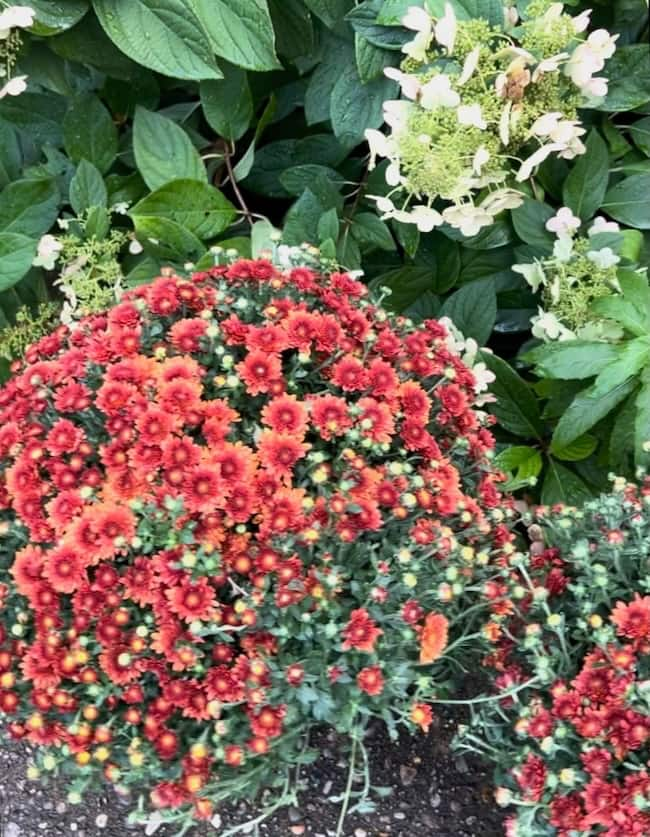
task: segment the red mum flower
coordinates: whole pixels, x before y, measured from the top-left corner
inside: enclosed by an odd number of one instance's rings
[[[46,553],[43,565],[43,574],[55,591],[62,593],[72,593],[82,585],[87,579],[85,568],[85,562],[82,556],[73,546],[65,544]]]
[[[243,361],[235,366],[245,384],[248,392],[252,395],[268,392],[272,383],[280,378],[282,374],[282,367],[280,359],[274,355],[269,355],[259,350],[250,351]]]
[[[421,727],[424,732],[427,733],[433,721],[433,715],[431,706],[421,703],[416,703],[411,707],[410,717],[411,721]]]
[[[188,582],[166,591],[166,596],[169,601],[171,610],[186,622],[209,620],[214,613],[216,602],[215,591],[204,577],[195,582]]]
[[[41,574],[45,559],[43,551],[40,547],[29,545],[17,552],[10,570],[16,584],[18,591],[23,595],[28,596],[34,587],[42,578]]]
[[[307,429],[308,423],[308,415],[305,406],[293,395],[281,395],[271,400],[262,410],[262,419],[273,431],[291,434],[297,437],[303,437]]]
[[[378,696],[383,691],[384,685],[384,680],[380,666],[370,666],[362,669],[358,674],[356,680],[358,687],[364,692],[371,696]]]
[[[323,439],[329,440],[336,436],[342,435],[354,424],[348,413],[348,405],[345,399],[335,396],[325,395],[308,399],[313,423],[318,429]]]
[[[346,355],[332,366],[332,372],[331,379],[334,384],[347,392],[366,389],[369,385],[369,376],[363,364],[359,359],[352,355]]]
[[[224,502],[224,483],[216,467],[198,465],[190,471],[183,483],[183,497],[188,509],[193,512],[211,511]]]
[[[446,411],[455,417],[461,416],[468,409],[468,403],[467,398],[460,388],[452,384],[440,387],[435,391],[443,406]]]
[[[182,352],[189,353],[199,351],[201,338],[205,335],[208,326],[205,320],[195,318],[176,321],[169,331],[170,341],[175,348]]]
[[[440,658],[447,644],[448,638],[448,621],[444,615],[437,613],[429,613],[426,618],[424,627],[420,636],[420,663],[425,664],[429,664]]]
[[[641,597],[637,592],[632,602],[628,603],[618,602],[612,613],[610,618],[613,624],[616,625],[618,634],[635,640],[646,639],[650,636],[650,596]]]
[[[514,773],[516,779],[523,792],[524,798],[535,802],[540,800],[545,787],[547,773],[545,764],[542,758],[531,753],[527,756],[526,760]]]
[[[282,733],[283,727],[283,720],[286,714],[286,706],[275,707],[269,706],[264,706],[258,710],[249,712],[249,719],[252,732],[256,736],[266,738],[273,738],[278,736]]]
[[[311,445],[304,443],[287,433],[278,433],[270,430],[261,432],[258,442],[258,454],[262,465],[280,477],[289,478],[297,461],[305,456]]]
[[[150,405],[136,420],[136,426],[140,434],[141,441],[146,445],[159,445],[167,440],[174,424],[172,417],[169,413]]]
[[[245,687],[241,680],[231,669],[226,666],[217,666],[212,668],[207,672],[204,683],[206,692],[210,700],[216,700],[222,703],[235,703],[240,701],[244,698],[245,692]]]
[[[390,443],[393,434],[395,429],[391,411],[388,405],[380,402],[372,398],[361,398],[358,403],[358,406],[361,410],[358,420],[362,435],[369,438],[378,443]]]
[[[366,610],[362,608],[351,611],[349,622],[343,632],[344,639],[343,648],[345,650],[352,648],[369,653],[373,653],[376,640],[383,632],[376,625]]]
[[[46,445],[50,453],[55,456],[59,456],[76,451],[85,437],[84,431],[66,419],[60,419],[54,424],[47,437],[46,441]]]

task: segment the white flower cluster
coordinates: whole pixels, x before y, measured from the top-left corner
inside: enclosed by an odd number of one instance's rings
[[[26,81],[28,76],[22,75],[11,77],[11,70],[14,58],[14,50],[12,40],[12,34],[15,30],[29,28],[34,24],[35,10],[28,6],[13,5],[4,7],[0,12],[0,53],[5,59],[5,66],[0,66],[0,78],[7,79],[0,89],[0,99],[9,96],[17,96],[24,92],[27,86]]]
[[[483,21],[457,20],[451,3],[445,4],[443,17],[435,18],[425,8],[411,7],[401,22],[416,35],[403,49],[407,57],[401,69],[387,68],[385,74],[400,84],[402,99],[384,102],[384,115],[390,134],[369,128],[365,134],[370,147],[370,168],[375,167],[378,157],[387,158],[386,180],[391,192],[374,198],[382,217],[416,225],[424,233],[446,222],[467,237],[476,234],[504,210],[518,207],[523,199],[516,185],[529,179],[540,164],[552,154],[568,160],[586,152],[582,138],[586,132],[576,115],[576,106],[588,104],[607,93],[607,79],[595,76],[615,50],[616,37],[601,28],[583,39],[591,14],[587,11],[574,18],[565,13],[563,3],[552,3],[540,17],[523,23],[517,30],[525,33],[516,42],[509,31],[518,15],[513,7],[504,18],[504,31],[498,34]],[[452,204],[438,209],[440,200]]]
[[[614,324],[589,315],[588,304],[593,299],[606,294],[619,292],[615,269],[622,259],[611,247],[596,240],[605,233],[620,233],[619,225],[600,216],[596,217],[587,230],[585,238],[576,237],[582,222],[566,207],[562,207],[546,224],[546,229],[556,234],[552,256],[529,263],[513,265],[513,270],[524,277],[534,292],[541,291],[545,304],[531,320],[533,336],[545,341],[563,341],[577,339],[600,339],[615,340],[621,337],[620,329]]]
[[[496,400],[495,396],[487,392],[489,386],[496,378],[495,374],[489,370],[485,363],[481,361],[477,362],[477,358],[480,348],[477,342],[472,338],[465,338],[449,317],[441,317],[439,321],[447,330],[448,334],[446,342],[448,350],[460,358],[471,371],[474,378],[474,388],[477,398],[475,402],[477,407]],[[483,352],[489,352],[489,349],[484,348]]]

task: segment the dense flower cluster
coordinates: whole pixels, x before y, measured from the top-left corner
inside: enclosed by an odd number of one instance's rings
[[[0,5],[0,100],[7,96],[17,96],[26,90],[27,75],[12,76],[22,42],[20,30],[31,27],[34,23],[35,11],[30,6],[16,5],[9,5],[3,2]]]
[[[404,99],[385,102],[385,119],[392,132],[387,136],[376,130],[366,131],[374,165],[377,156],[389,158],[385,179],[393,191],[375,199],[382,215],[416,225],[426,232],[445,222],[470,237],[491,224],[499,212],[520,205],[522,197],[516,185],[529,179],[537,167],[552,154],[569,160],[585,152],[584,131],[576,109],[592,103],[607,93],[607,79],[595,76],[614,53],[616,37],[601,28],[584,37],[589,21],[589,11],[574,18],[564,11],[563,4],[537,0],[524,6],[521,19],[513,6],[500,26],[479,18],[458,20],[451,3],[446,3],[443,17],[432,17],[426,9],[411,7],[402,23],[418,34],[403,49],[408,55],[400,70],[389,68],[384,72],[399,82]],[[446,208],[438,207],[439,198],[449,203]]]
[[[591,311],[591,305],[596,299],[620,292],[618,269],[624,262],[625,241],[618,224],[599,217],[595,218],[583,235],[578,235],[582,222],[567,208],[563,206],[545,227],[556,235],[552,254],[529,263],[513,265],[513,270],[523,275],[535,293],[541,291],[543,305],[531,321],[533,335],[543,340],[600,339],[618,340],[622,335],[621,327]]]
[[[470,727],[465,733],[466,746],[478,745],[501,769],[502,785],[496,793],[499,803],[516,806],[517,813],[508,820],[507,834],[511,837],[572,837],[575,833],[623,837],[650,834],[650,662],[650,600],[646,570],[650,546],[650,480],[640,487],[616,480],[613,493],[587,504],[582,511],[560,507],[540,509],[530,531],[536,539],[528,559],[514,557],[511,569],[485,591],[495,603],[491,631],[496,647],[486,660],[499,690],[510,689],[509,697],[475,715],[474,728],[481,728],[482,742]]]
[[[83,319],[73,331],[63,326],[31,347],[0,394],[0,582],[0,705],[12,735],[48,748],[38,767],[70,774],[73,800],[99,774],[123,788],[152,788],[151,802],[170,817],[211,817],[215,802],[238,793],[248,795],[296,758],[310,723],[327,720],[348,733],[373,715],[427,730],[433,717],[427,703],[480,645],[463,616],[472,592],[514,550],[507,521],[512,514],[489,464],[493,445],[486,415],[472,408],[482,385],[451,349],[445,326],[391,317],[368,298],[366,287],[346,274],[242,260],[183,278],[169,273],[129,293],[111,311]],[[453,670],[445,661],[458,653]]]

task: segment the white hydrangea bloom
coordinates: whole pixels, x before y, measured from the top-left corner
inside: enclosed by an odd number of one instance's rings
[[[615,265],[621,261],[620,257],[615,254],[610,247],[606,247],[599,250],[591,250],[587,252],[587,258],[598,267],[602,269],[606,269]]]
[[[450,3],[445,3],[444,14],[436,23],[434,29],[435,38],[438,43],[446,48],[449,54],[453,53],[457,30],[457,23],[455,14]]]
[[[403,46],[401,51],[414,60],[422,62],[426,60],[427,51],[433,38],[433,21],[430,15],[423,9],[419,7],[410,7],[405,15],[402,19],[403,26],[417,33],[414,39]]]
[[[22,6],[16,5],[14,6],[9,6],[0,12],[0,39],[6,38],[12,28],[29,28],[34,24],[35,13],[34,9],[28,6]]]
[[[481,208],[471,203],[466,203],[448,207],[442,213],[443,219],[453,227],[460,230],[464,236],[469,237],[478,234],[483,227],[488,226],[493,223],[494,219],[493,215]]]
[[[27,88],[26,80],[28,76],[22,75],[10,79],[0,90],[0,99],[1,99],[7,96],[17,96],[23,93]]]
[[[620,227],[616,222],[608,221],[602,216],[596,216],[591,226],[587,232],[588,236],[592,236],[600,233],[615,232],[620,232]]]
[[[450,76],[443,74],[437,74],[421,87],[420,104],[425,110],[433,110],[439,107],[447,107],[456,108],[460,103],[460,97],[457,91],[453,90]]]
[[[47,270],[53,270],[63,245],[62,242],[54,236],[50,234],[46,234],[41,237],[38,243],[37,249],[37,253],[32,263],[35,266],[40,266]]]
[[[513,271],[522,275],[531,287],[533,292],[537,292],[541,286],[546,283],[546,276],[540,263],[536,261],[532,263],[516,264],[511,267]]]
[[[556,340],[561,341],[571,340],[576,338],[576,334],[562,324],[555,314],[551,312],[546,312],[540,308],[537,315],[531,319],[532,332],[533,336],[546,341]]]
[[[535,168],[550,156],[553,152],[560,152],[564,150],[564,146],[559,143],[550,143],[542,146],[522,163],[515,179],[519,182],[527,181],[531,176]]]
[[[581,224],[581,219],[574,215],[570,209],[566,207],[562,207],[555,215],[546,222],[546,229],[557,234],[565,233],[570,235],[578,230]]]
[[[463,86],[473,75],[477,68],[480,55],[480,48],[476,47],[468,54],[465,60],[461,74],[458,79],[457,84],[459,86]]]
[[[481,106],[478,104],[464,105],[459,105],[457,112],[457,117],[460,124],[470,126],[476,127],[482,130],[487,129],[487,123],[483,117]]]

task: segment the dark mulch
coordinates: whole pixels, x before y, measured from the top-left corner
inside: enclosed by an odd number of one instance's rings
[[[369,750],[373,784],[393,788],[390,796],[377,799],[377,810],[370,814],[349,816],[344,837],[499,837],[503,834],[501,813],[494,804],[488,770],[477,761],[454,753],[449,748],[456,722],[447,715],[438,719],[428,736],[402,737],[398,743],[391,742],[381,727],[372,730],[366,743]],[[30,753],[24,745],[4,743],[0,755],[0,837],[59,837],[73,835],[77,837],[121,837],[143,835],[143,827],[127,825],[128,804],[109,791],[86,798],[79,807],[67,804],[65,784],[60,782],[47,785],[28,781],[24,776]],[[321,752],[319,759],[302,773],[306,783],[298,808],[280,811],[260,826],[259,837],[333,837],[340,807],[327,799],[342,792],[346,781],[348,764],[345,748],[334,733],[323,732],[315,741]],[[221,812],[224,827],[246,821],[256,814],[253,806],[241,805]],[[218,837],[221,828],[202,827],[191,832],[192,837]],[[172,832],[161,827],[155,833],[157,837],[169,837]]]

